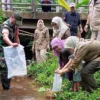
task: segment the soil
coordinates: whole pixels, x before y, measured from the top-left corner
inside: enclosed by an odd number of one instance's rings
[[[33,85],[32,84],[32,80],[26,77],[14,77],[11,82],[11,86],[10,90],[3,90],[1,85],[1,81],[0,84],[0,100],[46,100],[45,96],[42,94],[38,92],[37,93],[38,87],[39,86]]]

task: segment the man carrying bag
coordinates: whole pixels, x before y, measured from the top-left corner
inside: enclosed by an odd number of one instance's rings
[[[19,13],[15,13],[14,15],[7,20],[2,24],[2,30],[1,39],[3,43],[2,42],[1,46],[10,46],[17,47],[20,43],[18,33],[19,35],[19,30],[18,26],[22,24],[22,18]],[[8,70],[4,59],[3,58],[1,62],[0,60],[0,68],[1,66],[0,70],[1,80],[3,89],[5,90],[9,90],[10,89],[10,85],[11,79],[9,79],[7,78]],[[1,55],[2,53],[1,57],[5,57],[4,56],[2,48],[1,49]]]

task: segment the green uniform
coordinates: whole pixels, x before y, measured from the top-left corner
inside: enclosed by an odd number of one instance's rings
[[[4,89],[9,89],[10,87],[10,83],[11,79],[8,79],[7,76],[7,71],[8,73],[6,64],[5,60],[1,60],[3,61],[0,61],[0,70],[1,80],[3,88]],[[2,25],[2,30],[5,29],[7,29],[9,32],[9,39],[13,42],[15,42],[16,34],[16,30],[17,32],[18,26],[17,25],[13,25],[10,21],[10,19],[6,20]],[[8,46],[3,40],[3,36],[2,35],[4,34],[0,34],[0,57],[4,57],[3,50],[2,46],[3,47],[4,46]]]

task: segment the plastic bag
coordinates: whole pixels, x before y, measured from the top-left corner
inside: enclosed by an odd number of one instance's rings
[[[61,91],[62,83],[62,78],[60,74],[55,73],[54,78],[53,86],[52,90],[53,92],[57,92]]]
[[[20,76],[27,75],[26,60],[24,50],[23,48],[25,48],[21,45],[17,46],[19,47],[6,46],[8,47],[3,47],[4,53],[4,55],[6,63],[8,70],[8,78],[10,78],[14,76]]]

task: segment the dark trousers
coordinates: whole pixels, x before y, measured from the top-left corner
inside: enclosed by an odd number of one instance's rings
[[[88,92],[93,92],[94,89],[95,91],[98,87],[96,83],[96,80],[94,79],[93,74],[99,70],[100,70],[100,62],[96,61],[91,61],[93,62],[90,62],[84,65],[84,66],[81,73],[83,85]]]
[[[1,81],[3,89],[8,90],[10,89],[10,85],[11,79],[8,79],[7,76],[7,71],[3,72],[2,71],[1,77]]]
[[[42,7],[42,11],[45,12],[51,12],[51,6],[40,6]],[[41,4],[45,4],[44,0],[43,2],[42,0]],[[51,4],[51,2],[46,3],[49,4]]]

